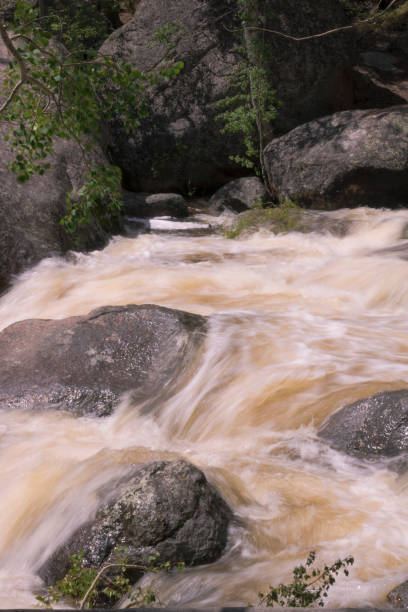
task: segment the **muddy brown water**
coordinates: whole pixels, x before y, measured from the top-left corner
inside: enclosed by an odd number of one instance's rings
[[[36,607],[35,593],[41,584],[34,572],[51,551],[95,509],[97,488],[131,463],[160,458],[182,457],[199,466],[220,489],[241,521],[231,531],[229,548],[220,562],[153,582],[163,605],[205,607],[256,603],[258,590],[288,579],[292,568],[315,549],[320,564],[351,554],[356,560],[349,578],[339,578],[327,601],[330,608],[379,605],[389,590],[408,577],[408,477],[395,475],[384,466],[366,466],[320,444],[315,432],[328,416],[345,404],[383,389],[408,388],[408,264],[404,248],[408,211],[385,211],[366,208],[329,213],[353,224],[344,237],[316,233],[276,235],[267,232],[232,241],[220,236],[147,235],[114,238],[104,251],[62,259],[48,259],[16,278],[12,287],[0,300],[0,328],[26,318],[58,318],[85,313],[101,305],[153,303],[211,316],[207,340],[176,394],[150,414],[124,401],[115,414],[106,419],[74,418],[62,412],[2,412],[0,422],[0,602],[5,608]]]

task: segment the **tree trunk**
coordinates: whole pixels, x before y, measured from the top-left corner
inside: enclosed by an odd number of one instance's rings
[[[249,81],[251,104],[255,114],[259,145],[259,161],[262,178],[268,191],[272,194],[269,184],[265,168],[264,149],[266,144],[265,140],[263,120],[258,96],[256,78],[259,78],[260,72],[263,67],[263,59],[256,47],[258,34],[253,28],[258,26],[259,20],[259,0],[247,0],[244,19],[242,21],[245,46],[248,58],[249,68]],[[257,75],[255,79],[252,67],[256,70]]]

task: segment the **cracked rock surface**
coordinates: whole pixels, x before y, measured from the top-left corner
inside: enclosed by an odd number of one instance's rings
[[[70,555],[84,551],[84,563],[97,567],[103,563],[114,561],[116,548],[124,547],[131,563],[146,563],[149,556],[160,552],[160,561],[183,562],[187,565],[197,565],[215,561],[223,553],[227,540],[227,532],[232,513],[214,486],[210,484],[199,469],[183,460],[169,461],[155,461],[135,468],[126,479],[114,483],[100,491],[101,504],[94,518],[78,529],[64,545],[58,549],[40,569],[39,574],[48,585],[64,576],[69,566]],[[137,579],[140,574],[132,577]]]
[[[153,305],[107,306],[94,310],[87,315],[71,317],[61,320],[27,320],[13,324],[0,333],[0,409],[14,409],[18,408],[39,409],[51,408],[65,410],[79,416],[85,415],[104,416],[109,415],[117,405],[123,393],[130,392],[135,400],[145,402],[144,411],[148,410],[158,398],[164,396],[190,360],[204,336],[206,319],[201,316]]]

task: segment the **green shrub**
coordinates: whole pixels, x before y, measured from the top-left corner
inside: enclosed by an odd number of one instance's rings
[[[335,582],[336,578],[341,571],[346,576],[350,575],[348,567],[354,563],[354,558],[350,556],[338,560],[330,566],[325,565],[323,570],[318,569],[313,566],[316,554],[313,550],[309,554],[305,564],[295,567],[293,571],[293,579],[291,583],[287,585],[280,583],[277,588],[270,586],[267,593],[259,593],[258,606],[265,605],[272,608],[275,605],[283,607],[308,607],[314,604],[323,607],[328,594],[328,590]]]
[[[291,200],[287,199],[277,207],[263,208],[261,203],[255,203],[251,209],[240,214],[237,219],[224,233],[227,238],[233,239],[249,233],[253,233],[262,229],[267,229],[276,233],[284,233],[297,230],[299,227],[300,214],[301,208]]]
[[[131,563],[125,550],[117,549],[114,554],[114,562],[104,563],[100,568],[90,567],[84,564],[84,552],[71,556],[71,567],[65,576],[53,586],[48,587],[46,595],[37,595],[36,599],[49,608],[62,601],[67,600],[71,602],[75,608],[80,609],[98,607],[102,605],[111,607],[125,596],[130,595],[131,599],[129,606],[141,606],[150,604],[156,601],[156,594],[150,589],[143,590],[139,587],[133,590],[133,583],[129,575],[129,571],[152,572],[169,571],[173,568],[169,562],[160,563],[159,554],[148,557],[148,565],[143,565]],[[184,570],[184,563],[175,564],[175,569]]]

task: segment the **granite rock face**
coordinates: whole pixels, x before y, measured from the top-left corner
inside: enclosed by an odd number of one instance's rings
[[[95,219],[85,228],[79,229],[75,237],[64,230],[60,223],[61,218],[66,215],[66,194],[72,190],[77,190],[83,183],[87,170],[80,149],[72,142],[60,141],[55,142],[55,152],[50,161],[51,167],[43,176],[35,175],[26,183],[18,183],[16,176],[7,166],[14,158],[10,145],[4,138],[11,128],[3,123],[0,128],[0,293],[8,286],[14,275],[38,262],[43,258],[64,253],[68,250],[73,249],[85,251],[102,247],[108,239],[108,234]],[[0,85],[2,80],[2,72],[7,66],[10,58],[4,44],[0,39]],[[92,156],[95,163],[104,165],[109,163],[101,150],[96,150]],[[119,231],[120,225],[119,219],[112,227],[112,232]]]
[[[221,556],[226,545],[228,528],[232,513],[216,488],[207,481],[203,473],[193,465],[183,460],[157,461],[134,468],[127,477],[104,488],[95,517],[79,528],[63,546],[59,548],[39,570],[39,574],[47,584],[52,584],[64,576],[69,566],[71,555],[83,551],[85,564],[98,567],[107,562],[114,562],[118,546],[125,550],[130,563],[146,564],[149,555],[160,554],[160,561],[182,562],[190,566],[213,562]],[[131,577],[136,581],[140,576],[140,571],[136,571]]]
[[[71,249],[85,251],[103,247],[110,236],[94,218],[86,228],[80,228],[75,236],[65,231],[59,222],[66,213],[66,196],[68,192],[79,187],[85,175],[85,169],[80,151],[73,143],[57,143],[56,150],[51,161],[51,168],[42,176],[36,175],[23,184],[18,183],[13,172],[4,166],[11,160],[11,154],[7,142],[2,142],[3,132],[0,128],[0,155],[2,162],[0,169],[0,290],[6,287],[14,275],[37,263],[42,259],[54,255],[60,255]],[[120,219],[112,225],[112,232],[119,231]],[[98,158],[107,163],[101,153]]]
[[[141,0],[132,19],[111,35],[101,48],[102,52],[118,59],[133,62],[138,69],[145,70],[162,65],[161,60],[166,54],[166,46],[154,42],[155,33],[170,23],[177,26],[177,35],[173,37],[171,57],[184,61],[184,68],[177,77],[160,83],[150,90],[147,103],[149,114],[134,133],[126,134],[120,122],[110,126],[109,146],[114,160],[124,170],[125,186],[132,191],[158,192],[175,191],[186,194],[192,189],[212,191],[232,179],[245,175],[247,171],[229,159],[231,155],[243,155],[243,144],[241,135],[220,132],[224,124],[216,117],[221,111],[215,106],[218,101],[232,95],[231,76],[242,61],[241,42],[238,35],[240,24],[236,16],[236,1],[230,0]],[[348,33],[340,32],[329,39],[311,40],[301,43],[266,33],[267,52],[265,56],[265,66],[271,88],[277,90],[277,97],[282,103],[272,130],[278,133],[286,132],[304,121],[353,105],[351,86],[344,76],[344,67],[354,60],[354,44]],[[341,0],[269,0],[263,3],[262,25],[296,36],[311,34],[345,24],[347,20]]]
[[[403,389],[398,391],[380,392],[364,399],[359,400],[343,408],[331,416],[318,433],[319,437],[327,441],[332,447],[345,453],[362,459],[373,460],[388,459],[391,467],[403,472],[408,467],[408,390]]]
[[[118,403],[122,394],[129,391],[138,401],[153,402],[157,396],[165,394],[204,337],[205,319],[201,316],[152,305],[135,306],[131,305],[120,307],[101,307],[84,316],[78,316],[60,320],[27,320],[13,324],[0,333],[0,409],[13,409],[26,408],[39,410],[48,408],[66,410],[78,416],[85,415],[104,416],[109,415]]]
[[[274,186],[280,202],[289,198],[311,208],[326,209],[359,206],[395,207],[407,205],[408,201],[408,104],[385,109],[345,111],[304,124],[270,143],[265,150],[266,165],[269,181]]]

